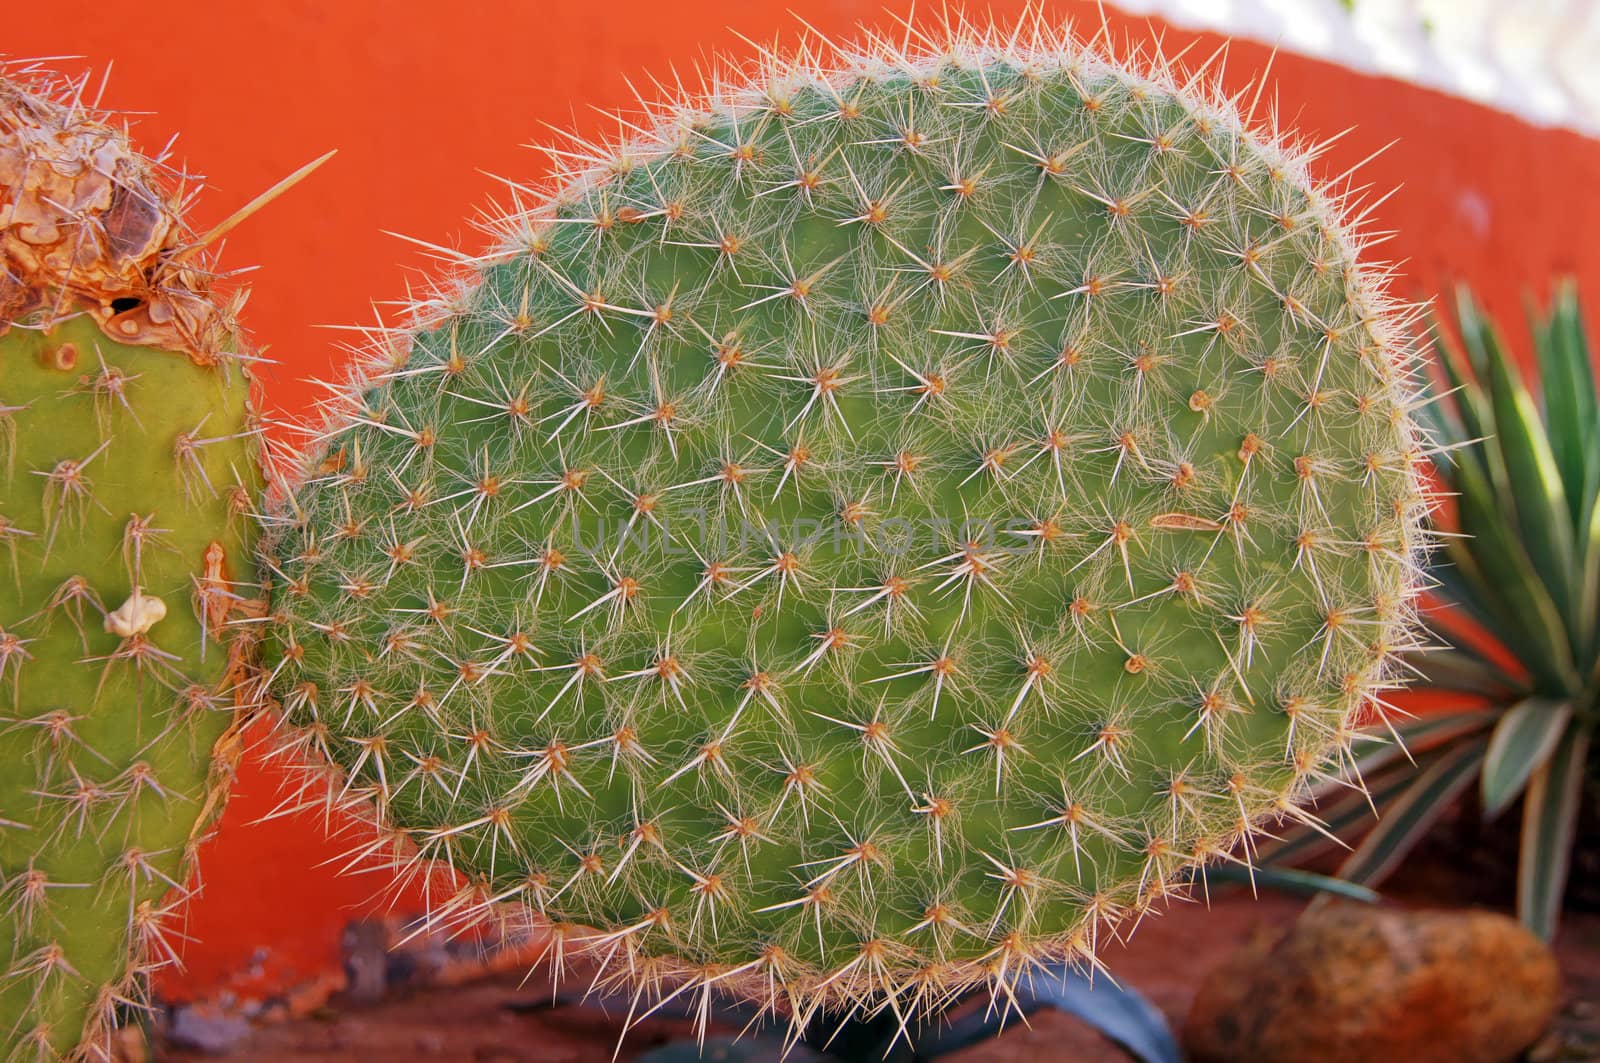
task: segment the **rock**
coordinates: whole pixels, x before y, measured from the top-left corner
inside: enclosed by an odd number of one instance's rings
[[[1510,918],[1488,912],[1410,911],[1365,905],[1331,904],[1313,907],[1285,931],[1245,944],[1210,974],[1200,988],[1184,1029],[1183,1041],[1193,1063],[1508,1063],[1539,1037],[1558,1005],[1559,972],[1550,948]]]

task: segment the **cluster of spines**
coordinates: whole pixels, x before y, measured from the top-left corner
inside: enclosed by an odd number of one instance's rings
[[[249,654],[244,633],[229,624],[258,592],[252,556],[259,480],[244,358],[228,348],[236,339],[230,305],[213,295],[207,258],[182,224],[162,160],[145,160],[85,97],[86,81],[59,81],[36,67],[0,67],[0,586],[0,805],[0,1059],[111,1059],[113,1029],[146,1005],[147,976],[180,960],[179,910],[189,894],[194,849],[226,792],[239,744],[231,726]]]
[[[578,942],[651,998],[734,987],[803,1017],[834,1001],[914,1015],[979,982],[1002,996],[1048,958],[1091,963],[1099,926],[1146,909],[1207,858],[1250,859],[1249,834],[1263,819],[1292,815],[1309,780],[1349,776],[1348,740],[1409,638],[1426,493],[1419,476],[1405,316],[1354,261],[1351,210],[1309,190],[1308,153],[1257,140],[1200,74],[1177,88],[1163,65],[1142,76],[1037,28],[1032,37],[958,34],[927,50],[878,44],[833,63],[771,59],[752,81],[636,123],[620,149],[582,148],[547,203],[497,220],[498,247],[401,330],[380,330],[356,385],[337,388],[302,485],[288,488],[270,564],[276,579],[269,683],[282,703],[286,752],[317,765],[304,797],[369,808],[383,828],[353,858],[385,856],[415,875],[450,870],[458,888],[429,917],[447,927],[494,915],[553,923],[557,953]],[[902,557],[866,533],[918,515],[951,518]],[[1184,152],[1205,152],[1198,187],[1150,174]],[[1059,103],[1061,125],[1035,122],[1032,141],[985,133]],[[910,907],[895,878],[946,882]],[[764,881],[751,867],[759,849],[784,855]],[[1119,128],[1055,141],[1108,115]]]

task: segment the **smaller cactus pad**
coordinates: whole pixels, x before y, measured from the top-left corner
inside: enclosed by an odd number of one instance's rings
[[[1000,992],[1052,960],[1091,964],[1105,926],[1157,903],[1209,858],[1247,859],[1252,828],[1289,814],[1309,781],[1337,772],[1354,723],[1407,639],[1423,513],[1403,322],[1357,254],[1339,196],[1311,185],[1306,154],[1257,132],[1199,76],[1181,84],[1160,63],[1113,61],[1062,36],[960,35],[913,54],[878,45],[827,62],[770,60],[753,78],[639,121],[623,146],[575,149],[575,170],[537,207],[499,219],[497,248],[419,309],[410,334],[383,336],[270,535],[274,597],[269,666],[295,754],[337,768],[332,801],[366,805],[389,831],[368,852],[456,875],[431,914],[440,926],[490,916],[550,926],[560,952],[587,949],[648,1000],[685,989],[738,991],[802,1017],[833,1003],[915,1014],[985,982]]]
[[[219,804],[232,755],[223,739],[233,721],[233,684],[243,673],[242,638],[227,624],[254,572],[251,508],[259,480],[243,362],[228,352],[235,338],[228,308],[215,302],[198,262],[181,258],[187,237],[157,165],[135,154],[126,137],[77,103],[77,87],[0,66],[0,762],[0,1039],[4,1059],[107,1058],[111,1026],[141,999],[142,974],[175,960],[180,933],[167,916],[185,893],[194,841]]]

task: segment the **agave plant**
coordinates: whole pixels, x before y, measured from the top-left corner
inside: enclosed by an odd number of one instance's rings
[[[1420,653],[1412,662],[1425,687],[1452,695],[1453,708],[1422,712],[1390,727],[1395,738],[1354,761],[1365,784],[1322,806],[1329,836],[1359,831],[1375,809],[1379,821],[1345,860],[1338,874],[1356,883],[1375,884],[1389,874],[1453,804],[1476,783],[1484,817],[1497,817],[1523,798],[1516,908],[1524,925],[1549,939],[1558,922],[1585,793],[1595,777],[1592,741],[1600,715],[1600,410],[1576,291],[1569,285],[1559,289],[1547,313],[1531,321],[1541,393],[1536,399],[1492,324],[1464,290],[1457,298],[1454,329],[1435,328],[1434,357],[1444,393],[1421,411],[1438,444],[1433,464],[1455,511],[1454,527],[1442,532],[1432,571],[1440,604],[1430,623],[1456,647]],[[1276,858],[1292,858],[1315,842],[1308,834],[1281,848]]]

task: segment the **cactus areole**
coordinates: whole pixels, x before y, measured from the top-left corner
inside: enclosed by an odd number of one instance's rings
[[[576,147],[553,194],[495,220],[496,247],[419,305],[410,329],[382,334],[280,508],[268,548],[274,598],[266,666],[285,721],[282,746],[332,775],[328,801],[367,808],[384,830],[358,854],[449,874],[433,895],[435,926],[492,918],[548,928],[554,957],[586,951],[642,1001],[727,989],[804,1020],[820,1008],[890,1009],[905,1022],[974,985],[1005,991],[1049,960],[1091,964],[1108,925],[1146,912],[1211,858],[1249,860],[1251,830],[1287,815],[1310,782],[1349,771],[1348,738],[1409,636],[1424,513],[1404,316],[1363,265],[1341,193],[1311,184],[1307,152],[1257,130],[1201,75],[1181,84],[1162,62],[1125,63],[1043,32],[956,35],[924,51],[878,44],[822,62],[810,51],[633,122],[619,147]]]
[[[82,86],[0,63],[0,765],[0,1041],[5,1059],[110,1058],[109,1032],[120,1015],[141,1003],[141,974],[176,959],[177,931],[166,918],[185,893],[192,845],[219,805],[232,755],[228,737],[246,630],[229,628],[242,582],[255,585],[251,511],[259,477],[231,306],[211,292],[204,258],[178,215],[177,183],[81,101]]]

